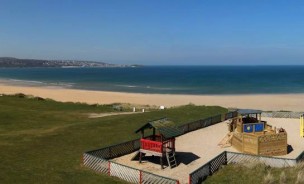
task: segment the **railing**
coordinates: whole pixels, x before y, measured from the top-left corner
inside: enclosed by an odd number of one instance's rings
[[[144,139],[140,139],[141,145],[141,149],[148,150],[156,152],[158,152],[162,153],[163,151],[163,146],[162,142],[160,142]]]
[[[117,157],[118,157],[131,153],[140,149],[140,139],[136,139],[134,140],[133,140],[121,143],[107,147],[100,149],[89,151],[85,153],[87,153],[95,156],[98,157],[106,159],[111,159]]]
[[[225,120],[233,118],[237,116],[237,111],[232,111],[234,112],[229,112],[225,114],[222,114],[214,116],[204,119],[199,120],[192,122],[184,124],[178,127],[183,131],[183,134],[193,131],[210,126],[221,122]]]
[[[271,167],[276,167],[280,168],[285,167],[289,167],[296,166],[296,164],[303,161],[304,159],[304,152],[301,153],[296,159],[292,159],[275,157],[262,156],[240,153],[224,151],[213,159],[208,162],[191,173],[189,175],[189,184],[199,184],[201,183],[214,173],[220,168],[224,165],[231,164],[243,163],[243,164],[255,162],[256,163],[261,163]]]
[[[140,139],[124,142],[119,144],[87,152],[83,154],[83,164],[86,166],[99,173],[104,173],[110,176],[114,176],[129,182],[134,183],[138,183],[149,184],[147,183],[164,184],[166,183],[171,184],[177,184],[180,182],[178,180],[156,175],[151,173],[130,167],[120,164],[114,162],[109,160],[118,157],[137,151],[142,146],[147,149],[162,152],[162,143],[150,140]],[[183,130],[183,134],[212,125],[216,124],[224,120],[231,118],[236,117],[236,112],[230,112],[223,115],[219,115],[208,118],[185,124],[179,127]],[[222,162],[222,156],[213,161],[208,169],[208,173],[210,174],[210,168],[213,173],[219,168],[217,162]],[[168,142],[164,142],[164,144],[175,147],[170,141],[175,140],[173,139]],[[200,177],[200,172],[195,172],[198,177]]]
[[[153,135],[155,136],[151,135],[143,138],[149,140],[160,142],[161,142],[161,136],[159,135]]]
[[[216,172],[222,165],[226,165],[227,163],[227,161],[226,152],[223,152],[217,156],[202,166],[191,173],[189,175],[189,184],[199,184],[203,182],[206,178]]]
[[[297,163],[302,162],[304,161],[304,151],[296,158],[297,162]]]
[[[169,139],[163,142],[163,148],[168,148],[176,150],[175,149],[175,138],[170,138],[172,139]]]
[[[161,176],[154,174],[141,170],[124,165],[108,160],[108,159],[131,153],[139,149],[140,143],[140,139],[135,140],[126,142],[104,148],[87,152],[83,154],[83,165],[99,173],[103,173],[111,176],[116,177],[131,183],[148,184],[152,183],[159,184],[179,184],[179,181],[177,180]]]
[[[178,180],[156,175],[151,173],[116,163],[108,160],[117,157],[131,153],[140,149],[141,143],[140,139],[125,142],[104,148],[87,152],[83,154],[83,164],[86,166],[99,173],[104,173],[108,175],[117,177],[132,183],[142,183],[146,184],[150,183],[163,184],[167,183],[170,184],[179,184]],[[218,170],[223,165],[237,163],[246,163],[251,161],[260,162],[273,167],[279,167],[294,166],[295,164],[304,160],[304,151],[295,159],[290,159],[271,157],[259,156],[240,153],[228,152],[225,151],[219,155],[191,173],[189,176],[189,184],[197,184],[202,182],[209,176]],[[230,112],[224,115],[220,115],[205,119],[193,122],[180,126],[184,130],[184,134],[191,131],[206,127],[237,116],[236,112]]]
[[[304,112],[295,112],[285,111],[287,112],[283,111],[273,111],[269,112],[262,112],[262,117],[278,118],[294,118],[299,119],[302,114],[303,116]]]
[[[227,164],[246,163],[253,163],[251,162],[261,163],[271,167],[275,167],[278,168],[295,166],[297,164],[297,160],[295,159],[282,158],[276,157],[264,156],[254,155],[242,153],[230,152],[226,151],[227,159]]]

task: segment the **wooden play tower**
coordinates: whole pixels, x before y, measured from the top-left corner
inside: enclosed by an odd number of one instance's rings
[[[176,127],[172,121],[168,121],[166,118],[162,118],[157,120],[151,121],[147,123],[136,131],[136,133],[141,133],[140,145],[139,156],[139,162],[141,163],[143,157],[147,154],[160,157],[160,162],[162,170],[163,168],[163,161],[166,156],[169,167],[172,168],[177,166],[175,155],[175,137],[176,137],[182,134],[181,130],[180,130]],[[145,131],[153,129],[152,130],[152,135],[151,133],[147,136],[145,136]]]
[[[283,128],[279,128],[273,127],[266,122],[261,120],[261,115],[262,111],[258,110],[242,109],[238,111],[238,117],[233,118],[229,126],[229,132],[227,136],[227,142],[240,152],[258,155],[274,156],[285,155],[287,154],[287,132]]]

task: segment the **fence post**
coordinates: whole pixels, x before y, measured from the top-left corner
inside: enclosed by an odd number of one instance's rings
[[[208,164],[209,168],[209,176],[213,175],[212,174],[211,166],[211,162]]]
[[[108,175],[111,176],[111,163],[112,162],[108,161]]]
[[[225,165],[227,165],[228,164],[227,151],[224,152],[225,160]]]
[[[112,149],[111,148],[113,147],[109,147],[109,158],[112,158]]]
[[[189,128],[190,124],[189,122],[187,128],[188,128],[187,132],[189,132]]]
[[[135,140],[132,141],[133,150],[135,150]]]
[[[142,184],[142,170],[140,170],[140,174],[139,183]]]

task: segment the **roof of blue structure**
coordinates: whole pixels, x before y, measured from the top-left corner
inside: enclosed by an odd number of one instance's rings
[[[264,111],[260,110],[252,109],[238,109],[237,112],[242,115],[245,116],[243,115],[256,114],[260,114]]]

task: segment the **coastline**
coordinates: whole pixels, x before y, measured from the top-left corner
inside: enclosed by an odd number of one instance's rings
[[[248,94],[240,95],[192,95],[170,94],[155,94],[133,93],[119,92],[99,91],[83,90],[66,88],[59,86],[29,86],[16,84],[12,84],[8,82],[0,81],[0,94],[11,94],[22,93],[29,95],[38,96],[44,98],[49,98],[57,101],[66,102],[78,102],[92,104],[101,104],[124,103],[147,105],[155,105],[159,106],[162,105],[169,107],[184,105],[191,103],[197,105],[216,105],[226,107],[249,108],[265,110],[279,110],[300,111],[304,111],[304,93],[296,94],[254,94],[246,95]]]

